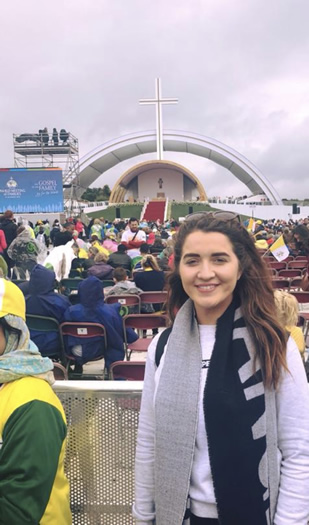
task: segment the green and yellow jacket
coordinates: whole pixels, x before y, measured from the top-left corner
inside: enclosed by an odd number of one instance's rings
[[[65,415],[61,403],[50,386],[45,380],[29,376],[12,382],[3,384],[0,389],[0,525],[23,525],[29,524],[52,525],[68,525],[72,523],[69,502],[69,485],[64,473],[64,460],[66,429]]]

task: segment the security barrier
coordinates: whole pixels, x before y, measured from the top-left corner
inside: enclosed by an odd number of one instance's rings
[[[58,381],[54,388],[64,407],[68,424],[68,436],[65,468],[71,487],[71,505],[74,525],[132,525],[134,521],[131,515],[131,510],[134,494],[134,462],[136,438],[142,388],[143,382],[111,381]]]

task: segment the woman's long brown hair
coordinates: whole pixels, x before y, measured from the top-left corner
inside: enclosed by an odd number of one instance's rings
[[[203,217],[193,218],[184,222],[177,233],[174,250],[174,269],[168,277],[168,312],[173,322],[177,311],[188,298],[183,288],[179,273],[179,266],[182,254],[182,248],[187,236],[194,231],[222,233],[228,237],[233,247],[234,252],[238,259],[242,273],[234,291],[240,298],[243,317],[248,328],[255,341],[256,356],[260,362],[265,386],[277,388],[282,370],[287,370],[286,357],[286,344],[287,336],[284,328],[277,318],[270,272],[257,250],[252,239],[246,229],[235,220],[227,222],[220,221],[206,215]]]

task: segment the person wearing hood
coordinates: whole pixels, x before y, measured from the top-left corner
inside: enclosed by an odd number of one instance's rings
[[[55,282],[56,277],[55,272],[47,269],[38,263],[33,269],[31,273],[27,292],[25,297],[26,301],[26,310],[27,314],[36,315],[40,315],[55,318],[60,324],[64,319],[64,314],[71,304],[68,298],[58,293],[54,292]],[[59,354],[58,341],[58,334],[55,332],[43,332],[30,329],[31,340],[38,346],[42,355],[47,356],[51,356]]]
[[[102,351],[101,337],[97,340],[84,338],[81,346],[80,339],[72,336],[65,337],[65,340],[68,350],[75,358],[77,364],[82,365],[87,362],[103,356],[107,370],[113,362],[124,359],[124,340],[122,319],[119,312],[121,306],[119,303],[107,305],[104,301],[103,288],[102,283],[97,277],[91,276],[79,283],[78,291],[78,295],[80,303],[70,307],[65,313],[64,320],[70,322],[91,322],[103,324],[106,330],[107,340],[107,347],[104,357]],[[128,342],[134,342],[139,336],[130,328],[126,330]]]
[[[30,339],[29,331],[25,322],[25,301],[22,293],[16,285],[4,279],[0,279],[0,456],[0,524],[15,524],[68,525],[72,523],[69,498],[69,484],[64,472],[64,462],[67,428],[63,407],[51,387],[54,381],[52,360],[41,356],[36,346]]]
[[[46,247],[31,237],[29,230],[22,226],[20,226],[17,231],[17,237],[13,240],[8,249],[8,255],[15,263],[14,271],[15,271],[18,279],[27,279],[28,275],[40,259],[44,259],[46,256]]]
[[[31,238],[33,239],[37,238],[36,237],[33,227],[33,225],[31,222],[26,219],[21,219],[21,222],[18,223],[18,227],[23,227],[28,231]]]

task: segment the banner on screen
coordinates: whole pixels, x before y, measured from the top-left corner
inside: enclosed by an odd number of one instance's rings
[[[0,214],[6,210],[9,209],[16,213],[28,213],[35,212],[50,213],[63,211],[63,199],[62,170],[57,168],[17,168],[13,169],[0,169]]]

